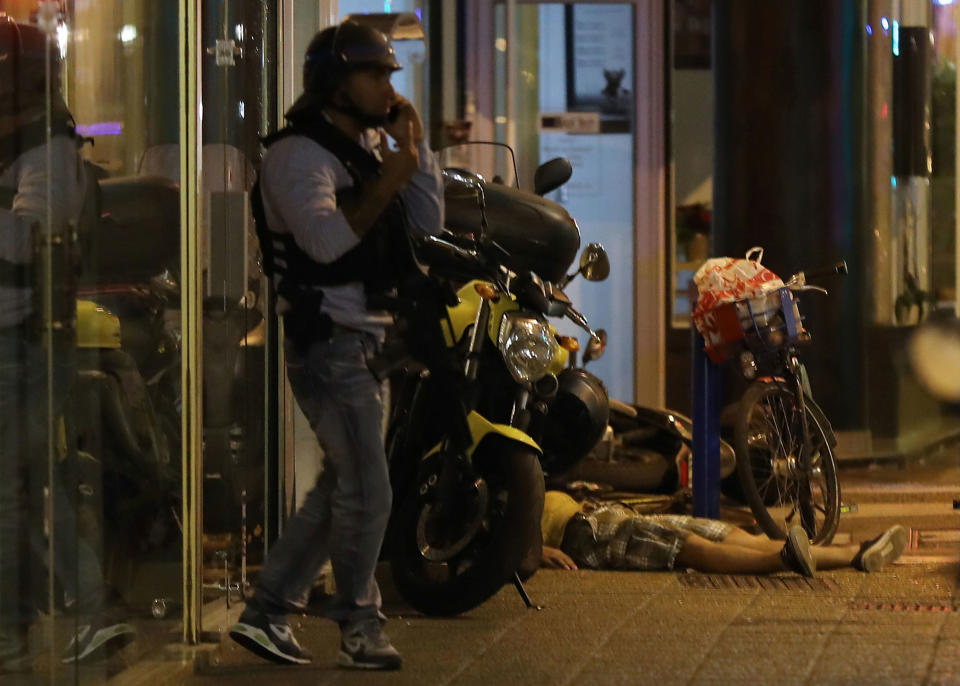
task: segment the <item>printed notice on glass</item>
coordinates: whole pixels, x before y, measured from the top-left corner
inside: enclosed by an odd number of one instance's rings
[[[605,118],[630,119],[633,99],[633,7],[628,4],[618,5],[582,5],[568,6],[567,29],[572,39],[569,44],[568,110],[598,112]]]
[[[599,136],[574,136],[561,134],[541,134],[540,159],[545,161],[557,157],[565,157],[571,162],[574,172],[570,179],[562,188],[564,193],[572,197],[594,197],[601,196],[603,192],[602,163],[602,157]]]

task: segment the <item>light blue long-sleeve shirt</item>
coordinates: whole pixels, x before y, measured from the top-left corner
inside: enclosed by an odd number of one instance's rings
[[[0,259],[16,264],[29,264],[33,258],[32,228],[36,225],[44,226],[48,218],[48,207],[53,228],[58,231],[80,216],[85,196],[85,171],[74,141],[66,136],[54,136],[49,143],[52,164],[48,170],[47,145],[41,145],[25,151],[11,164],[0,172],[0,187],[14,192],[12,209],[0,208]],[[32,314],[33,306],[32,288],[13,288],[0,286],[0,328],[20,324]]]

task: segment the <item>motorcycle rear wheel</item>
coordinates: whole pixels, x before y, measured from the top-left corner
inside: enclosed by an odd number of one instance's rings
[[[418,487],[409,489],[397,512],[391,561],[393,580],[401,596],[417,610],[428,616],[453,616],[477,607],[493,595],[518,572],[529,577],[531,557],[539,563],[541,541],[540,524],[544,501],[544,479],[536,451],[498,436],[490,436],[482,442],[473,456],[479,486],[463,484],[467,515],[453,537],[440,535],[437,530],[450,530],[432,517],[434,505],[429,490],[420,487],[440,472],[441,457],[428,458],[417,480]]]

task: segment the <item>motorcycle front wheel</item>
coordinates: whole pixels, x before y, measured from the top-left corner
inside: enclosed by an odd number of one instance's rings
[[[781,381],[758,381],[749,386],[740,403],[735,425],[735,445],[737,469],[743,491],[759,526],[772,539],[785,539],[787,528],[796,524],[802,525],[812,543],[827,544],[833,539],[839,521],[840,495],[835,458],[829,438],[830,429],[823,414],[808,397],[803,403],[807,429],[804,434],[800,405],[794,392]]]
[[[397,512],[391,561],[393,580],[401,596],[418,611],[430,616],[453,616],[470,610],[487,600],[518,572],[528,577],[531,558],[539,562],[541,541],[540,524],[544,501],[544,480],[536,451],[498,436],[488,436],[473,454],[472,469],[453,475],[457,490],[456,513],[444,508],[435,492],[444,476],[443,469],[455,469],[438,454],[425,459],[414,487],[407,492]]]

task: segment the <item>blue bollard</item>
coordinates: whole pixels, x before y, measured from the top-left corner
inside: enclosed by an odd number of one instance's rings
[[[692,484],[694,516],[718,519],[721,475],[720,446],[720,418],[721,382],[720,367],[709,359],[704,349],[704,340],[695,327],[691,326],[691,338],[693,369],[692,382],[693,424],[693,465]]]

